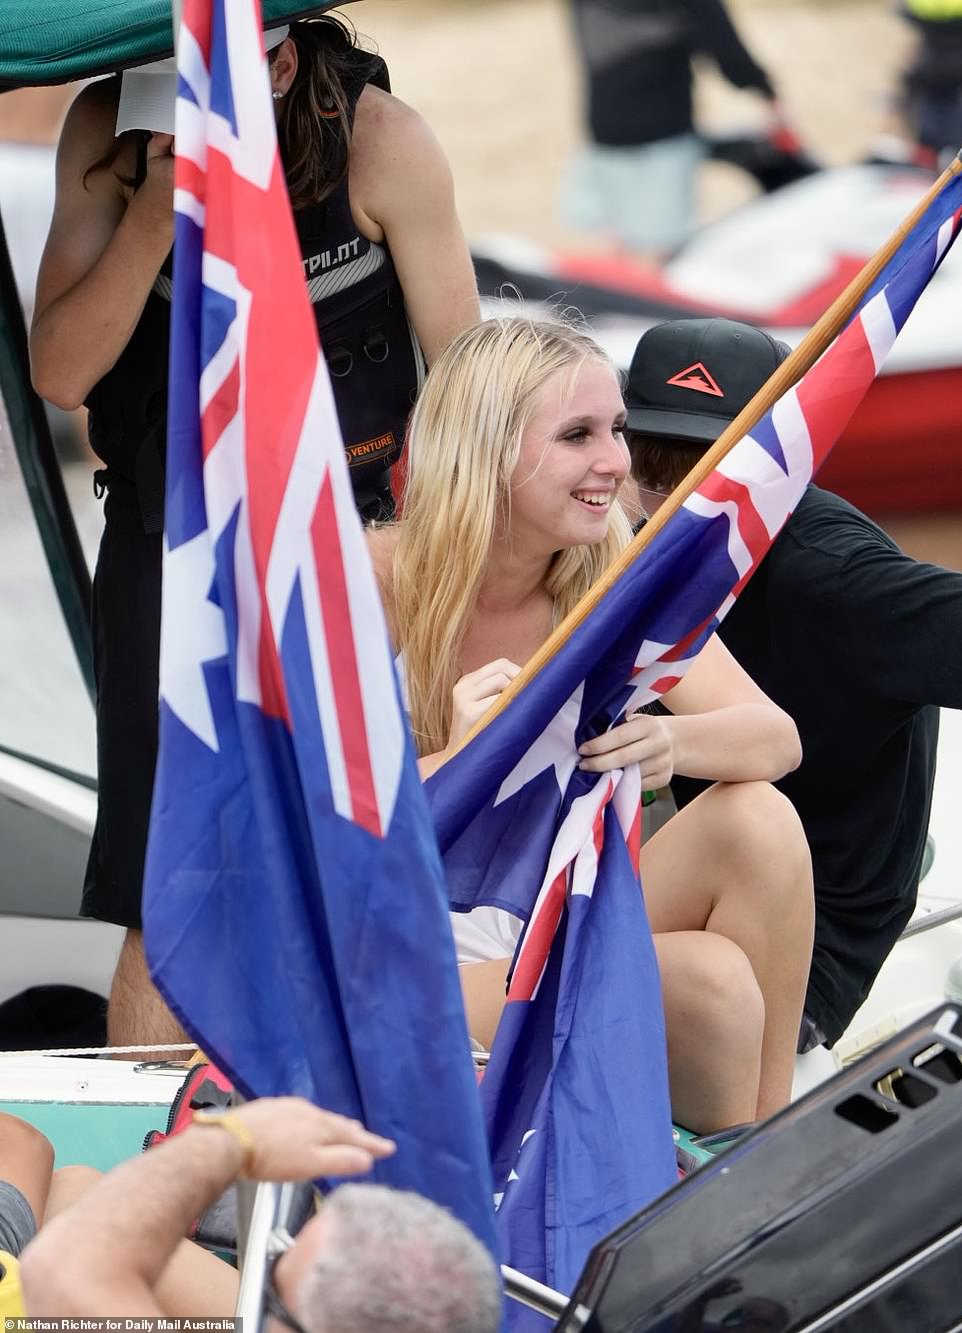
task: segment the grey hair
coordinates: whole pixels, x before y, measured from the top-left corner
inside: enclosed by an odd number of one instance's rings
[[[324,1213],[329,1225],[329,1235],[294,1298],[294,1313],[311,1333],[498,1333],[503,1299],[499,1274],[491,1255],[469,1229],[448,1211],[420,1195],[373,1184],[345,1184],[325,1200]]]

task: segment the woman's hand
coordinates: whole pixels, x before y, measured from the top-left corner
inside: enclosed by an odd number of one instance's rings
[[[643,713],[631,714],[623,723],[580,745],[579,752],[582,757],[579,767],[586,771],[603,772],[637,763],[641,773],[642,785],[645,790],[655,790],[667,786],[675,772],[675,747],[672,729],[672,719]]]
[[[448,755],[457,748],[474,725],[485,713],[511,681],[519,674],[520,666],[504,658],[495,660],[476,670],[461,677],[455,685],[453,691],[453,714],[447,749]]]
[[[173,198],[175,159],[174,154],[174,137],[168,134],[154,133],[149,138],[146,149],[146,176],[143,183],[134,196],[131,205],[139,213],[141,222],[150,222],[166,231],[173,242]]]

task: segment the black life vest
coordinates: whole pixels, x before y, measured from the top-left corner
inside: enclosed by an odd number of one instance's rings
[[[389,470],[402,451],[407,417],[424,376],[425,362],[405,308],[402,291],[388,248],[361,236],[351,214],[347,175],[323,204],[295,212],[307,287],[331,378],[357,506],[365,520],[388,518],[393,512]],[[162,531],[172,262],[169,254],[149,294],[141,318],[114,366],[93,388],[87,398],[90,443],[107,468],[97,477],[117,497],[137,501],[146,533]],[[387,71],[381,59],[358,51],[358,79],[347,91],[352,121],[358,97],[368,82],[389,90]]]

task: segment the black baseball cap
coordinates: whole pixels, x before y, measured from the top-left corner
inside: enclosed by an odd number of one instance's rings
[[[714,442],[790,353],[790,348],[755,326],[719,317],[684,319],[662,323],[646,331],[637,344],[629,372],[625,395],[627,413],[626,428],[636,432],[694,442]]]

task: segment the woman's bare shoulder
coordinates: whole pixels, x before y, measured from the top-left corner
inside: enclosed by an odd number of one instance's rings
[[[365,136],[369,133],[383,132],[401,134],[426,123],[420,113],[392,93],[388,93],[375,85],[366,84],[359,97],[355,114],[355,131]]]
[[[94,81],[82,88],[68,109],[64,124],[62,139],[67,136],[82,136],[95,147],[103,151],[111,146],[115,138],[119,91],[119,80],[111,78]]]
[[[410,185],[410,172],[417,172],[416,179],[429,175],[441,165],[446,166],[446,160],[437,139],[427,122],[419,112],[396,97],[374,86],[366,85],[357,103],[351,152],[351,176],[371,174],[381,181],[386,175],[390,180],[405,179]]]
[[[58,161],[61,171],[69,175],[86,173],[94,164],[110,153],[117,141],[115,136],[119,88],[117,79],[105,79],[89,84],[82,89],[68,109],[60,139]],[[134,146],[126,141],[119,146],[119,151],[112,165],[114,170],[107,174],[113,177],[118,169],[126,168],[128,158],[132,159]]]

